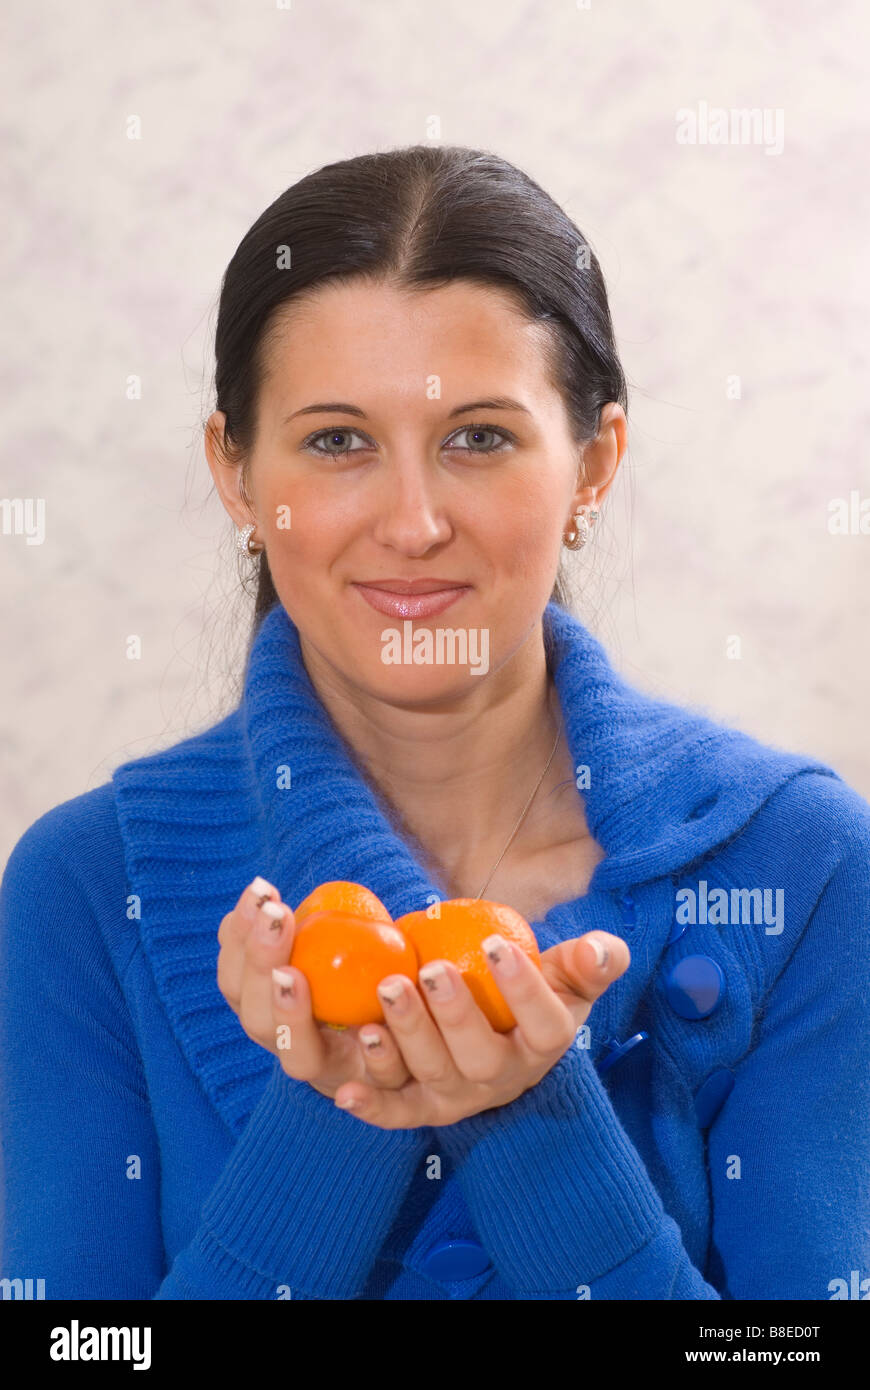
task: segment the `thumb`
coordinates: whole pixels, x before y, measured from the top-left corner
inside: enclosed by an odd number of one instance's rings
[[[542,970],[548,982],[557,993],[569,993],[584,999],[591,1004],[604,992],[609,985],[626,971],[631,961],[629,948],[621,938],[603,931],[594,931],[558,944],[543,953],[541,958]]]

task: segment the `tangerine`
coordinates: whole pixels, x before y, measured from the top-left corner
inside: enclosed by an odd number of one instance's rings
[[[289,963],[305,975],[310,988],[313,1018],[335,1028],[385,1022],[376,986],[387,976],[396,973],[406,975],[416,986],[418,967],[415,950],[402,931],[391,921],[339,911],[323,910],[305,914],[301,923],[297,922]]]
[[[481,944],[488,936],[497,933],[523,951],[541,969],[541,957],[534,933],[525,918],[509,906],[484,900],[464,898],[440,902],[440,917],[429,917],[426,910],[413,912],[396,919],[394,926],[404,932],[416,951],[420,967],[435,959],[449,960],[458,968],[476,1003],[496,1032],[507,1032],[516,1026],[516,1021],[497,986]]]
[[[350,914],[356,917],[391,922],[391,917],[385,906],[375,894],[360,884],[348,881],[328,881],[315,888],[299,905],[295,911],[294,918],[297,924],[305,917],[314,913],[327,910]]]

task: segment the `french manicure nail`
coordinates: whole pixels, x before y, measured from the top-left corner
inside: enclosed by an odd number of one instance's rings
[[[610,952],[608,947],[596,936],[588,936],[587,940],[592,947],[595,953],[597,966],[601,968],[605,967],[609,959]]]
[[[267,920],[269,931],[277,933],[281,931],[285,915],[285,906],[270,900],[262,903],[260,907],[260,911]]]
[[[273,985],[275,990],[277,1002],[282,1005],[295,997],[295,985],[292,973],[280,968],[274,968],[272,972]]]
[[[455,991],[454,986],[445,966],[439,962],[426,964],[419,972],[419,978],[426,987],[430,994],[434,995],[439,1001],[445,1001],[453,997]]]
[[[358,1035],[360,1040],[368,1051],[373,1051],[382,1047],[382,1040],[380,1034],[374,1033],[361,1033]]]
[[[497,934],[488,937],[481,943],[488,959],[492,963],[496,972],[506,978],[515,974],[517,970],[517,960],[513,945]]]
[[[408,1002],[403,983],[399,981],[378,985],[378,996],[389,1006],[390,1010],[397,1014],[403,1012],[407,1008]]]
[[[272,885],[261,876],[257,876],[249,886],[257,899],[257,907],[261,906],[264,900],[270,898],[275,891]]]

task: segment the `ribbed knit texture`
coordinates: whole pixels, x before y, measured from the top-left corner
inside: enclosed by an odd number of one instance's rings
[[[10,857],[0,890],[0,1136],[4,1189],[1,1277],[45,1278],[47,1298],[687,1298],[829,1298],[828,1282],[870,1264],[867,1166],[870,1069],[867,1014],[870,806],[818,760],[763,746],[743,733],[629,687],[582,624],[551,604],[545,612],[546,645],[575,765],[589,765],[592,785],[583,794],[589,828],[605,851],[586,894],[533,924],[542,949],[597,927],[625,937],[633,964],[592,1008],[590,1047],[572,1046],[540,1083],[509,1104],[439,1129],[383,1131],[341,1111],[250,1040],[216,987],[217,925],[256,873],[269,878],[293,906],[317,884],[336,877],[366,883],[397,917],[446,892],[422,869],[420,847],[405,840],[311,689],[292,622],[279,604],[265,618],[250,656],[240,708],[201,735],[118,768],[111,783],[54,808],[27,830]],[[785,928],[774,936],[755,924],[698,924],[669,945],[678,886],[783,887]],[[688,1022],[673,1011],[663,986],[668,969],[692,952],[718,960],[728,988],[710,1018]],[[460,1237],[480,1242],[491,1267],[468,1280],[438,1280],[425,1263],[435,1243]],[[708,1132],[695,1115],[695,1094],[713,1071],[733,1073],[736,1085]],[[645,1028],[650,1041],[602,1076],[597,1071],[610,1043]]]

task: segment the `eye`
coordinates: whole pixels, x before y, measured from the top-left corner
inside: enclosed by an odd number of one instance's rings
[[[354,437],[363,440],[363,451],[373,447],[367,439],[357,431],[342,427],[335,427],[318,431],[306,437],[302,444],[302,449],[308,449],[312,452],[321,456],[336,457],[347,455],[351,452],[360,452],[359,448],[352,450],[348,441]],[[313,447],[322,441],[331,447]]]
[[[444,447],[457,447],[462,451],[470,453],[488,454],[499,451],[514,442],[514,437],[508,432],[496,427],[483,424],[470,424],[463,427],[449,438]],[[466,445],[452,446],[449,440],[464,434],[468,436],[472,443]],[[498,441],[494,444],[488,442],[487,437],[492,438],[498,436]]]

